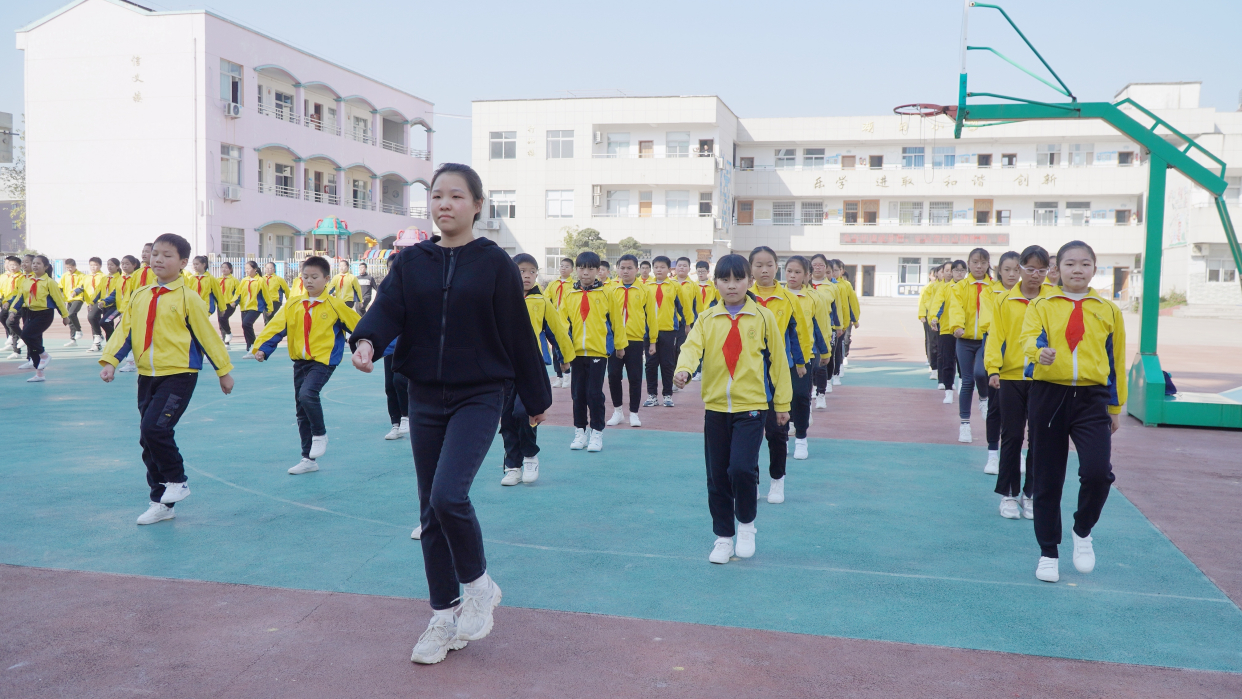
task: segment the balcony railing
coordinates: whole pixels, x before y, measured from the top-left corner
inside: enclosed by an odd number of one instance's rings
[[[968,170],[972,171],[1007,170],[1021,169],[1026,170],[1050,170],[1104,168],[1135,168],[1135,164],[1119,164],[1115,162],[1096,162],[1086,165],[1071,165],[1064,162],[1053,166],[1043,165],[1029,161],[1008,165],[995,163],[989,166],[979,166],[975,163],[965,163],[959,162],[950,167],[934,166],[930,164],[907,166],[899,162],[893,163],[885,162],[882,167],[873,167],[861,165],[851,168],[842,167],[840,163],[775,165],[755,165],[750,167],[734,166],[736,171],[842,171],[846,172],[883,171],[903,171],[910,172],[952,170],[957,171]]]
[[[304,125],[308,128],[328,133],[337,136],[341,135],[340,127],[335,120],[323,119],[319,119],[312,115],[304,119]]]
[[[257,110],[259,114],[271,117],[294,124],[298,124],[298,118],[294,111],[290,108],[286,108],[282,105],[259,104]]]
[[[684,153],[680,152],[639,152],[628,148],[625,152],[610,153],[606,152],[602,153],[596,152],[591,153],[591,158],[608,159],[687,159],[695,157],[713,157],[714,153],[710,151]]]
[[[382,213],[395,214],[404,216],[408,215],[408,208],[392,204],[385,203],[380,205]]]
[[[710,214],[701,215],[697,212],[651,212],[641,213],[637,211],[628,211],[624,212],[592,212],[592,218],[687,218],[710,217]]]
[[[366,131],[355,128],[352,130],[347,130],[346,135],[349,138],[358,142],[371,145],[376,145],[375,137]]]
[[[428,209],[425,207],[409,207],[409,216],[414,218],[423,219],[429,219]]]
[[[364,199],[356,198],[349,200],[348,204],[351,208],[363,210],[375,210],[375,206],[374,202]]]
[[[402,154],[408,154],[408,149],[405,145],[386,140],[381,140],[381,147],[386,150]]]
[[[302,192],[296,188],[287,186],[261,182],[257,184],[259,193],[275,195],[276,196],[290,198],[302,198]]]
[[[417,159],[421,159],[426,161],[430,161],[431,157],[430,151],[426,150],[410,149],[409,154],[413,157]]]
[[[1050,223],[1033,220],[1011,220],[1006,223],[977,223],[969,219],[954,219],[947,221],[900,222],[894,219],[882,219],[875,222],[844,222],[837,218],[818,220],[759,219],[749,222],[733,221],[733,225],[744,226],[759,225],[792,226],[874,227],[907,228],[943,228],[947,227],[960,228],[1006,228],[1014,226],[1063,227],[1134,227],[1141,226],[1132,215],[1128,223],[1118,223],[1111,219],[1084,219],[1076,224],[1067,218]]]
[[[306,200],[318,203],[326,203],[332,205],[338,205],[340,202],[339,196],[335,193],[331,192],[324,192],[309,190],[304,190],[303,197]]]

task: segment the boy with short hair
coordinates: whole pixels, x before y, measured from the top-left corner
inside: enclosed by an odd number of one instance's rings
[[[661,255],[653,259],[654,279],[646,288],[653,297],[656,311],[653,319],[649,318],[648,324],[658,330],[658,336],[653,333],[650,343],[652,349],[646,359],[646,372],[648,395],[643,407],[654,407],[660,404],[657,392],[657,377],[662,379],[663,406],[674,407],[672,396],[674,366],[677,358],[676,339],[679,331],[686,321],[685,307],[682,301],[681,286],[669,276],[672,267],[670,258]]]
[[[136,277],[136,284],[135,289],[154,283],[156,277],[150,266],[150,260],[154,244],[152,243],[145,243],[142,249],[141,256],[141,263],[134,273]]]
[[[174,430],[192,398],[204,354],[216,369],[221,390],[227,396],[233,389],[232,367],[223,344],[212,328],[206,307],[198,296],[188,289],[181,274],[190,256],[190,243],[180,236],[168,233],[157,238],[149,255],[153,284],[133,292],[123,310],[121,325],[109,341],[99,362],[103,367],[99,377],[106,382],[112,382],[118,359],[133,350],[138,366],[138,405],[140,416],[140,443],[150,489],[150,506],[136,523],[146,525],[174,518],[173,505],[189,495],[183,460],[174,438]]]
[[[639,276],[638,283],[645,286],[651,281],[652,269],[652,263],[647,260],[642,260],[639,265]]]
[[[253,352],[256,335],[254,328],[254,324],[260,316],[266,314],[272,304],[272,300],[267,290],[267,286],[259,275],[259,268],[257,262],[249,259],[245,264],[246,278],[238,282],[237,291],[237,306],[241,313],[243,332],[246,344],[246,349],[242,359],[254,359]]]
[[[87,319],[92,331],[93,339],[92,346],[87,350],[91,352],[98,352],[102,350],[103,334],[101,309],[98,304],[101,294],[107,287],[108,275],[102,271],[103,263],[102,259],[98,257],[91,257],[88,262],[90,272],[85,276],[83,284],[82,299],[87,308]]]
[[[193,272],[186,281],[194,291],[206,303],[210,315],[214,315],[218,309],[224,305],[224,300],[218,280],[208,271],[209,259],[204,255],[200,255],[193,258]]]
[[[550,300],[558,312],[563,304],[565,294],[572,289],[574,283],[573,274],[575,267],[574,262],[571,258],[565,257],[559,261],[559,278],[552,281],[544,288],[544,296]],[[551,388],[570,388],[570,379],[564,375],[569,371],[563,369],[573,358],[561,356],[559,348],[553,343],[553,363],[556,374],[556,378],[551,381]]]
[[[591,452],[602,451],[602,432],[605,426],[603,385],[608,356],[614,353],[614,328],[623,327],[619,313],[600,282],[596,278],[600,262],[599,256],[590,250],[577,255],[576,268],[578,280],[566,295],[560,313],[567,323],[575,354],[572,360],[571,388],[575,436],[570,446],[572,450],[586,449]],[[616,349],[617,357],[623,357],[625,349]],[[588,436],[588,411],[590,431]]]
[[[70,328],[70,339],[63,347],[75,347],[82,334],[81,324],[78,315],[83,305],[84,299],[84,287],[86,279],[86,275],[78,270],[76,262],[73,258],[66,258],[64,262],[65,270],[59,281],[59,285],[68,307],[67,321]]]
[[[291,290],[283,276],[277,274],[275,262],[267,262],[265,266],[264,283],[268,292],[267,297],[271,304],[264,314],[265,325],[271,322],[272,317],[280,310],[286,298],[292,296]]]
[[[623,370],[629,380],[630,402],[630,424],[633,428],[642,426],[638,414],[642,399],[643,360],[648,338],[657,338],[658,330],[648,319],[656,316],[654,297],[643,285],[637,283],[638,261],[635,255],[628,254],[621,257],[618,262],[618,284],[611,289],[609,294],[618,310],[623,326],[616,331],[616,346],[622,351],[609,358],[608,365],[609,384],[614,412],[607,422],[609,426],[619,425],[625,418],[622,407],[623,390],[621,374]]]
[[[368,272],[368,265],[364,262],[360,262],[357,278],[358,283],[362,291],[361,301],[357,309],[360,315],[365,313],[371,302],[373,291],[373,286],[374,279]]]
[[[337,298],[345,302],[348,307],[352,309],[360,302],[362,295],[361,287],[356,276],[351,273],[349,260],[341,259],[338,266],[338,274],[332,278],[331,285],[329,292]]]
[[[318,256],[310,256],[301,265],[301,275],[307,294],[277,312],[255,340],[254,358],[261,363],[276,350],[281,340],[287,338],[287,350],[293,362],[293,377],[297,422],[301,439],[301,461],[287,471],[292,475],[318,471],[317,459],[325,453],[328,441],[320,397],[321,392],[345,353],[345,331],[352,331],[361,317],[342,300],[327,293],[331,267],[327,260]]]
[[[615,282],[611,275],[611,267],[609,262],[601,258],[599,272],[597,276],[598,281],[602,283],[606,289],[612,287]]]

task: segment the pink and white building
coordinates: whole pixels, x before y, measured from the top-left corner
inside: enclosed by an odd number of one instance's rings
[[[387,240],[406,227],[428,230],[426,189],[433,169],[433,103],[355,72],[208,11],[158,12],[124,0],[78,0],[16,32],[17,48],[25,52],[28,245],[54,257],[137,254],[142,244],[167,231],[190,239],[196,254],[287,259],[303,249],[356,258],[366,246],[365,237]],[[306,235],[329,215],[345,220],[352,235],[335,239]]]

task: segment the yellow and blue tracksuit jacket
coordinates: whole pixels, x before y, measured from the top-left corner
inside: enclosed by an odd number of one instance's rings
[[[674,277],[669,278],[679,286],[679,297],[681,301],[684,312],[685,322],[689,324],[693,323],[700,309],[697,306],[697,296],[698,284],[697,280],[689,278],[683,281]]]
[[[811,322],[804,315],[800,304],[796,302],[791,292],[778,281],[774,287],[762,288],[755,284],[749,290],[761,306],[773,312],[781,329],[784,333],[786,350],[789,367],[807,364],[810,360],[813,348]]]
[[[648,323],[660,332],[672,332],[678,330],[686,321],[688,315],[686,307],[682,300],[683,296],[680,285],[671,278],[666,278],[664,282],[653,281],[647,285],[647,290],[652,297],[656,310],[653,321],[649,316]]]
[[[1125,327],[1121,311],[1113,302],[1102,297],[1093,289],[1089,289],[1086,297],[1082,300],[1083,336],[1072,353],[1066,335],[1067,326],[1076,303],[1061,291],[1032,301],[1025,316],[1021,339],[1026,361],[1025,376],[1034,380],[1066,385],[1106,385],[1110,388],[1109,414],[1119,414],[1127,398],[1126,351]],[[1057,352],[1054,363],[1046,366],[1037,362],[1041,349],[1049,347]]]
[[[525,293],[525,300],[532,327],[539,342],[545,365],[553,364],[553,354],[548,346],[554,342],[559,349],[561,356],[566,363],[576,354],[564,320],[551,300],[547,298],[537,284]]]
[[[953,293],[947,296],[950,332],[960,329],[964,330],[963,339],[982,340],[986,331],[987,305],[993,281],[988,275],[980,280],[968,275],[954,288]]]
[[[842,316],[843,326],[859,321],[860,317],[860,309],[858,297],[850,281],[844,277],[832,280],[839,287],[838,292],[838,297],[841,301],[840,308]]]
[[[102,271],[94,273],[86,274],[82,285],[82,300],[89,305],[93,305],[100,300],[100,295],[106,287],[109,275]]]
[[[939,324],[939,335],[952,335],[950,308],[950,300],[959,282],[945,282],[938,292],[929,309],[929,317],[937,317]]]
[[[208,308],[208,313],[214,313],[224,305],[222,293],[218,282],[212,274],[206,272],[202,274],[192,274],[186,282],[189,287],[202,298]]]
[[[14,300],[21,292],[21,281],[26,277],[23,273],[19,271],[17,272],[6,272],[0,275],[0,303],[7,304]]]
[[[942,281],[936,280],[930,282],[924,286],[920,293],[918,305],[917,316],[921,321],[926,321],[930,313],[930,306],[935,297],[940,285]]]
[[[344,301],[358,303],[362,295],[361,287],[356,276],[350,273],[338,273],[331,281],[328,290],[335,297]]]
[[[295,277],[290,287],[289,296],[290,300],[307,295],[304,283],[300,275]]]
[[[709,280],[705,282],[700,281],[695,283],[694,288],[694,302],[693,306],[695,313],[694,318],[696,322],[698,317],[709,309],[720,298],[719,293],[713,282]]]
[[[202,369],[204,355],[215,368],[217,376],[223,376],[233,369],[223,342],[211,324],[207,309],[201,298],[185,285],[184,279],[180,276],[165,286],[153,285],[140,288],[131,295],[123,311],[121,324],[106,345],[99,363],[116,366],[120,358],[132,353],[140,376],[164,376],[182,373],[195,373]],[[153,300],[156,289],[168,290]]]
[[[785,335],[775,314],[749,296],[736,316],[731,316],[722,302],[705,310],[689,333],[679,355],[676,371],[693,374],[702,367],[701,394],[707,411],[733,413],[766,410],[770,407],[779,412],[789,412],[792,394],[790,373],[781,358],[789,355],[785,346]],[[741,344],[733,371],[729,370],[724,347],[736,318]]]
[[[823,332],[825,328],[830,328],[831,321],[828,316],[827,304],[823,300],[821,296],[808,286],[804,285],[800,290],[787,289],[794,297],[801,309],[803,317],[809,321],[812,332],[812,353],[820,355],[830,355],[830,345]]]
[[[291,359],[314,361],[330,366],[338,366],[344,354],[346,344],[345,331],[352,332],[361,316],[341,300],[331,296],[326,289],[315,299],[301,297],[297,301],[282,305],[255,340],[255,347],[269,357],[276,351],[281,341],[287,338],[287,349]]]
[[[128,275],[120,273],[114,286],[112,286],[108,294],[104,299],[105,305],[116,309],[122,313],[128,305],[128,300],[138,288],[136,276],[136,272]]]
[[[238,279],[231,274],[226,274],[217,279],[217,283],[220,291],[220,301],[222,306],[240,303],[240,283]]]
[[[614,328],[621,326],[621,314],[609,294],[597,280],[590,288],[583,290],[577,282],[565,296],[563,304],[559,312],[566,323],[574,350],[573,355],[565,355],[567,360],[571,357],[607,357],[614,352]],[[587,311],[585,319],[582,312],[584,294],[587,298]]]
[[[38,278],[28,277],[22,282],[21,294],[13,304],[12,310],[17,310],[25,308],[31,311],[43,311],[53,307],[59,310],[62,317],[67,317],[69,313],[65,297],[61,289],[47,273]]]
[[[653,293],[636,282],[631,285],[618,284],[608,291],[618,312],[619,322],[624,325],[625,334],[617,337],[617,344],[623,348],[629,342],[648,340],[653,342],[658,338],[659,328],[649,321],[657,317],[657,309]]]
[[[988,376],[997,375],[1003,380],[1023,380],[1026,361],[1020,338],[1024,325],[1025,316],[1031,302],[1022,294],[1020,282],[993,302],[985,351],[985,369]]]
[[[271,299],[268,295],[267,287],[262,278],[257,276],[248,277],[238,282],[238,289],[239,311],[257,311],[267,313],[272,307]]]
[[[833,284],[830,279],[825,279],[819,282],[813,279],[809,282],[812,289],[820,294],[828,305],[829,309],[829,316],[832,330],[839,331],[843,329],[844,325],[841,319],[842,318],[841,307],[838,296],[837,285]]]
[[[103,303],[105,308],[116,308],[117,295],[124,279],[124,274],[117,272],[106,276],[98,290],[95,301],[97,303]]]
[[[151,268],[146,264],[142,264],[139,268],[135,270],[134,275],[136,282],[135,289],[145,286],[157,283],[155,274]]]
[[[60,288],[67,303],[75,301],[85,301],[84,294],[84,286],[86,282],[87,275],[79,270],[72,272],[67,272],[60,277],[59,284]]]
[[[548,283],[544,290],[544,294],[552,303],[559,310],[563,303],[564,297],[574,286],[574,281],[572,278],[566,279],[559,278]]]
[[[277,302],[282,302],[287,298],[292,296],[290,287],[282,276],[275,274],[271,274],[262,276],[268,292],[267,298],[274,304]]]

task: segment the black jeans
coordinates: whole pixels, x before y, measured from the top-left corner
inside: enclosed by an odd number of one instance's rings
[[[925,351],[927,356],[929,367],[938,369],[939,365],[939,354],[938,331],[933,330],[924,319],[922,322],[925,338]]]
[[[69,326],[71,330],[71,339],[76,338],[76,334],[81,332],[82,328],[78,315],[83,305],[82,301],[75,300],[67,303]]]
[[[390,420],[393,425],[399,424],[401,417],[409,417],[408,396],[408,379],[403,375],[394,371],[392,355],[383,356],[385,391],[387,402],[387,407]]]
[[[1028,427],[1027,417],[1029,392],[1032,382],[1021,380],[1002,380],[996,399],[989,401],[989,415],[995,402],[998,406],[1001,415],[999,469],[995,492],[1005,497],[1017,497],[1020,489],[1029,498],[1032,494],[1032,466],[1029,459],[1025,481],[1021,477],[1021,450]]]
[[[566,362],[562,355],[559,347],[559,343],[555,342],[549,342],[553,362],[553,366],[557,377],[562,378],[564,374],[563,373],[562,364]]]
[[[1003,419],[1001,413],[1001,409],[998,391],[994,390],[989,386],[989,399],[986,414],[986,438],[989,451],[995,451],[999,449]]]
[[[626,350],[624,358],[618,358],[614,355],[608,358],[608,378],[613,408],[618,408],[622,407],[623,397],[622,370],[628,379],[630,396],[629,409],[630,413],[637,413],[642,403],[642,392],[644,345],[642,340],[632,340],[622,349]]]
[[[243,332],[247,349],[252,347],[254,343],[256,335],[254,328],[254,324],[262,314],[260,311],[242,311],[241,315]]]
[[[832,361],[829,368],[832,376],[839,376],[844,358],[844,344],[845,340],[844,331],[843,329],[834,342],[833,347],[833,354]]]
[[[420,502],[421,544],[432,609],[439,610],[452,608],[460,596],[460,584],[472,582],[487,572],[481,528],[469,496],[471,485],[492,443],[504,402],[504,385],[497,383],[453,387],[409,382],[410,434]]]
[[[503,469],[521,469],[523,459],[536,456],[540,451],[537,441],[537,427],[532,427],[529,423],[529,415],[512,383],[507,383],[505,391],[505,398],[500,420],[500,433],[504,447]]]
[[[321,390],[331,377],[336,368],[311,360],[293,360],[293,378],[295,393],[295,409],[301,442],[302,458],[309,458],[312,441],[312,436],[322,436],[327,434],[320,397]]]
[[[757,461],[768,411],[754,411],[738,413],[727,413],[708,410],[705,414],[704,427],[708,501],[714,532],[718,537],[732,537],[735,533],[735,522],[750,523],[755,520],[758,494],[759,470]]]
[[[22,323],[21,336],[26,345],[29,357],[37,370],[40,366],[41,354],[45,352],[43,336],[54,320],[55,311],[50,308],[44,310],[34,311],[23,308],[24,319]]]
[[[605,406],[603,388],[605,373],[608,362],[607,358],[582,356],[575,358],[571,364],[571,392],[574,427],[581,429],[588,427],[588,412],[589,414],[589,428],[601,432],[605,427]]]
[[[939,383],[943,385],[946,390],[952,389],[956,378],[958,369],[956,349],[956,338],[951,334],[938,334],[939,354]]]
[[[654,355],[646,355],[646,374],[648,395],[657,395],[657,378],[658,372],[663,396],[672,396],[672,380],[677,356],[676,351],[676,331],[660,331],[655,343],[656,351]]]
[[[5,319],[5,325],[6,333],[9,337],[18,338],[22,338],[21,324],[22,312],[20,309],[14,310],[11,307],[12,303],[10,303],[10,308]],[[22,349],[14,341],[14,352],[20,354]]]
[[[827,387],[830,375],[834,365],[831,356],[827,365],[821,366],[819,362],[821,355],[816,354],[813,363],[813,375],[812,379],[814,387],[818,393],[822,394],[827,392]]]
[[[142,458],[147,470],[147,477],[151,502],[159,502],[165,490],[164,483],[186,483],[183,460],[175,441],[175,427],[187,408],[194,391],[198,377],[198,373],[180,373],[155,377],[139,375],[137,395],[140,418],[140,438],[139,443],[142,448]]]
[[[87,320],[92,332],[93,337],[98,337],[103,334],[101,325],[102,313],[101,309],[95,304],[92,304],[87,307]]]
[[[222,338],[231,334],[230,318],[236,310],[236,304],[228,304],[218,309],[217,315],[218,325]]]
[[[984,366],[984,340],[972,340],[958,337],[955,348],[957,363],[963,381],[959,394],[959,418],[963,421],[969,421],[971,413],[972,393],[977,390],[981,401],[988,399],[987,375]]]
[[[791,419],[795,426],[795,436],[799,439],[806,439],[811,409],[811,395],[814,367],[810,365],[805,365],[806,372],[803,377],[798,377],[796,367],[791,367],[789,371],[792,384]]]
[[[1067,386],[1034,380],[1029,391],[1029,414],[1032,448],[1028,457],[1028,473],[1033,469],[1034,529],[1043,557],[1057,558],[1062,535],[1061,497],[1066,474],[1069,440],[1074,441],[1078,456],[1080,488],[1073,529],[1079,537],[1089,536],[1101,513],[1115,478],[1111,466],[1111,418],[1107,411],[1110,389],[1105,386]]]
[[[777,414],[772,403],[769,402],[765,420],[765,431],[770,457],[769,474],[772,479],[779,479],[784,477],[786,473],[786,464],[788,449],[788,425],[777,425]]]

